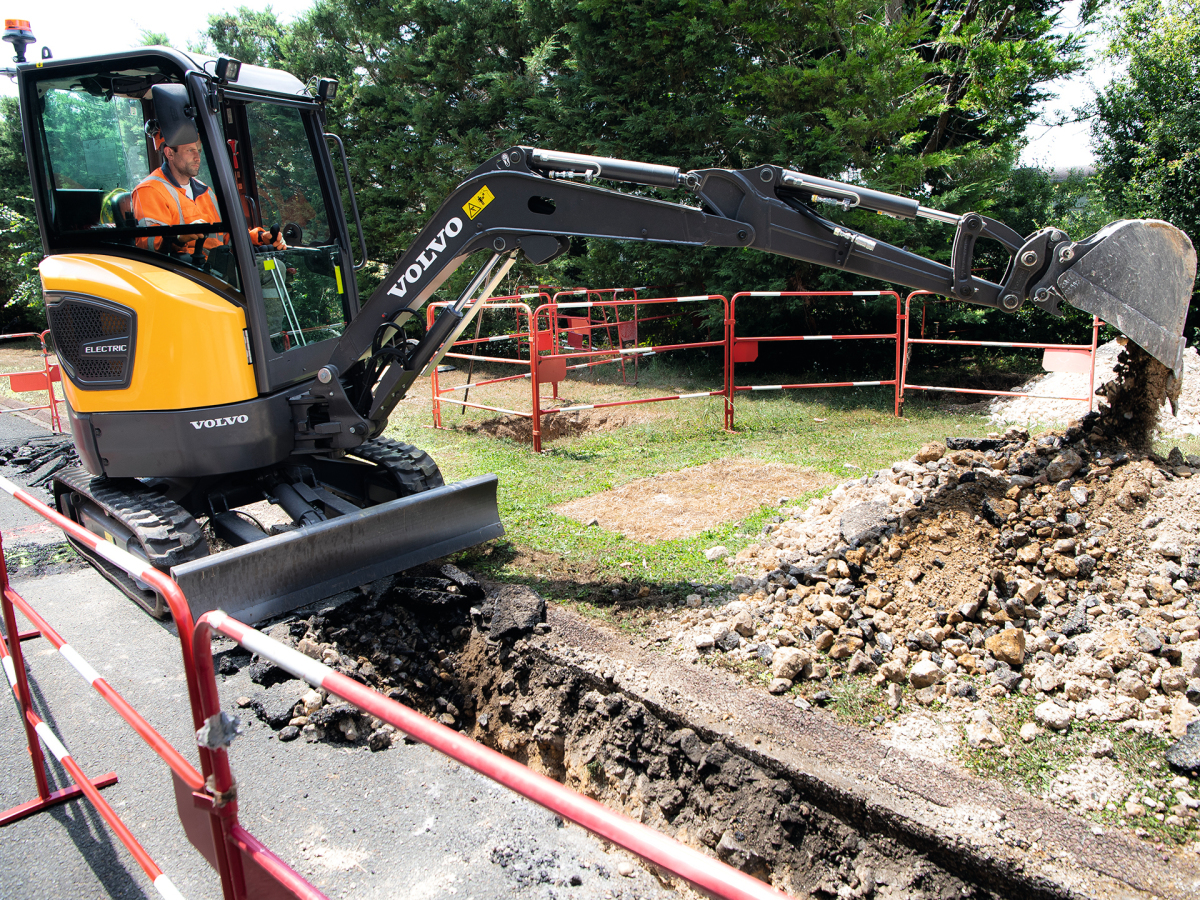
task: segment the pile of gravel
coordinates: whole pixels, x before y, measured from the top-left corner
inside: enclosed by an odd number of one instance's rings
[[[736,555],[733,593],[697,592],[668,626],[683,653],[724,656],[731,662],[758,662],[771,672],[770,691],[782,693],[844,673],[872,674],[893,707],[950,700],[982,705],[966,730],[972,744],[1001,748],[1005,740],[984,708],[988,699],[1022,694],[1038,701],[1024,735],[1068,729],[1076,721],[1115,722],[1150,734],[1180,737],[1200,714],[1200,528],[1200,459],[1173,452],[1168,459],[1131,454],[1097,413],[1066,430],[1034,439],[1017,427],[994,439],[948,441],[923,447],[913,458],[846,484],[803,508],[790,508],[764,541]],[[1195,819],[1195,808],[1181,802],[1170,815]]]

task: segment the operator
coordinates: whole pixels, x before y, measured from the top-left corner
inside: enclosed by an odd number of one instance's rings
[[[202,150],[200,141],[174,147],[166,146],[160,134],[155,134],[155,144],[163,160],[163,164],[139,184],[133,192],[133,212],[142,227],[216,223],[221,220],[209,186],[198,180]],[[145,248],[195,257],[195,241],[202,239],[204,252],[228,244],[228,234],[205,235],[197,233],[159,237],[139,238],[137,244]],[[251,241],[257,246],[272,246],[277,250],[288,249],[280,233],[273,239],[267,230],[257,227],[249,230]]]

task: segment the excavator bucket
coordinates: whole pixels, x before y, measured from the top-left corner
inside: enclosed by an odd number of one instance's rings
[[[1181,377],[1184,346],[1183,327],[1196,276],[1197,255],[1187,234],[1166,222],[1155,220],[1121,220],[1109,225],[1076,246],[1079,258],[1057,278],[1057,286],[1064,299],[1075,307],[1095,315],[1116,328]]]
[[[171,574],[187,596],[193,617],[217,608],[249,625],[343,591],[503,535],[496,499],[497,476],[486,475],[404,497],[172,567]]]

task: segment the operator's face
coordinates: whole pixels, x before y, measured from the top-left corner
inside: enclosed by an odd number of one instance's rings
[[[166,151],[170,164],[177,174],[186,175],[191,179],[199,175],[201,160],[201,145],[199,141],[191,144],[184,144],[173,149],[168,147]]]

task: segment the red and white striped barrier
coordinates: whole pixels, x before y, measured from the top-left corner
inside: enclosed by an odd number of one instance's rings
[[[670,318],[675,310],[656,315],[645,315],[643,309],[709,302],[723,303],[722,320],[727,317],[728,303],[721,295],[698,295],[645,299],[638,298],[639,288],[565,289],[551,297],[544,292],[523,293],[487,300],[478,315],[489,309],[515,309],[526,317],[529,329],[490,337],[460,338],[445,355],[446,359],[523,367],[529,370],[483,380],[445,387],[438,371],[431,372],[434,427],[443,427],[442,404],[530,419],[534,452],[542,451],[542,420],[544,415],[649,403],[727,396],[724,380],[718,390],[548,408],[540,385],[550,383],[553,398],[558,398],[558,386],[567,373],[616,363],[624,367],[626,359],[637,361],[666,352],[709,347],[723,347],[726,340],[654,346],[636,346],[638,330],[644,324]],[[482,387],[522,379],[531,380],[531,409],[521,410],[467,400],[471,387]],[[517,357],[486,356],[473,348],[502,342],[517,342]],[[434,303],[427,306],[428,325],[432,324],[437,310],[446,303]],[[605,334],[608,346],[597,348],[594,334]],[[546,301],[532,311],[525,301],[539,298]],[[596,321],[590,312],[601,309],[604,318]],[[607,299],[560,299],[601,295]],[[632,318],[621,319],[622,310],[632,310]],[[563,314],[587,310],[587,317]],[[619,295],[632,295],[632,299],[617,299]],[[462,399],[450,395],[461,393]]]
[[[1094,406],[1095,368],[1099,329],[1103,323],[1096,316],[1092,317],[1091,344],[1074,345],[1008,341],[983,341],[932,339],[924,337],[926,303],[922,307],[920,337],[911,337],[910,305],[915,297],[934,297],[937,302],[956,302],[927,291],[915,291],[906,297],[904,319],[904,345],[899,386],[899,406],[903,406],[905,391],[939,391],[977,395],[1086,402],[1090,412]],[[1020,349],[1040,349],[1044,351],[1043,365],[1048,370],[1062,370],[1089,373],[1089,388],[1086,396],[1039,395],[1010,391],[911,384],[907,380],[912,345],[1009,348]]]
[[[283,900],[295,897],[320,900],[323,896],[244,830],[237,820],[236,792],[224,746],[199,746],[200,773],[107,683],[10,585],[0,543],[0,603],[9,640],[0,639],[3,668],[21,708],[39,797],[0,814],[0,827],[81,795],[88,799],[141,866],[163,898],[180,898],[178,891],[98,792],[118,780],[114,772],[91,781],[33,709],[21,646],[22,639],[39,636],[47,638],[69,664],[104,698],[168,765],[175,780],[178,812],[190,841],[213,863],[219,874],[225,900]],[[176,584],[144,560],[98,537],[45,505],[6,478],[0,477],[0,489],[59,527],[98,556],[160,592],[170,608],[178,629],[192,710],[193,727],[198,730],[207,725],[199,701],[203,687],[215,692],[211,655],[207,661],[211,688],[201,683],[192,655],[193,620],[185,596]],[[46,778],[42,742],[60,761],[76,784],[67,789],[51,792]],[[16,627],[17,609],[34,625],[37,631],[23,636]]]
[[[726,388],[729,401],[727,405],[726,428],[732,430],[734,423],[733,414],[735,397],[738,392],[771,391],[818,388],[894,386],[894,415],[900,416],[901,351],[902,337],[901,323],[903,316],[900,296],[893,291],[837,291],[815,292],[777,291],[751,291],[735,293],[730,301],[727,331],[726,366]],[[759,343],[850,341],[854,340],[881,340],[895,342],[895,367],[892,379],[859,381],[819,382],[761,385],[736,385],[735,380],[736,363],[754,362],[758,356]],[[744,298],[781,298],[786,297],[848,297],[873,298],[894,297],[896,305],[896,331],[891,333],[859,334],[742,336],[736,334],[737,302]]]

